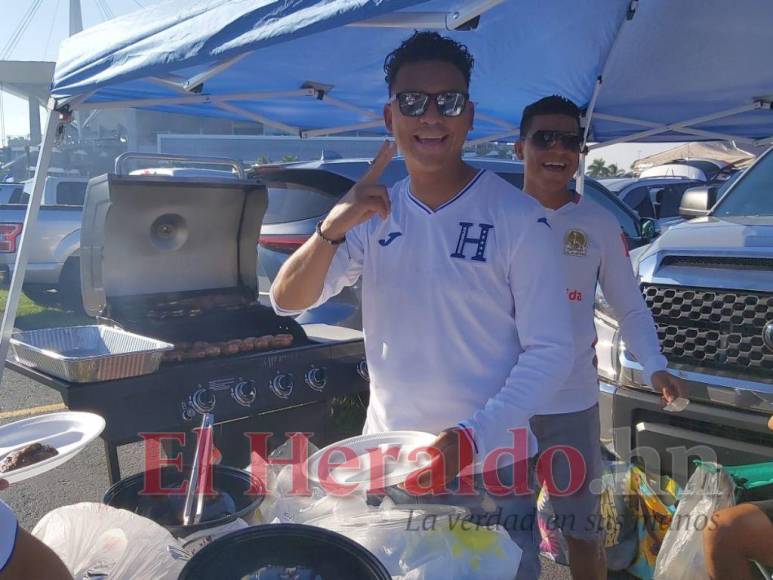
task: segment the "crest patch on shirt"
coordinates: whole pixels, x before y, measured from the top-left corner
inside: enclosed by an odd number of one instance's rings
[[[577,257],[585,256],[587,253],[588,237],[584,232],[578,229],[572,229],[567,232],[564,238],[564,254]]]

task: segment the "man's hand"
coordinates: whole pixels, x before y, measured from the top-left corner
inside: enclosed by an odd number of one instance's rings
[[[386,187],[378,183],[384,170],[396,153],[397,147],[394,142],[385,141],[365,174],[342,198],[332,209],[321,225],[321,229],[324,236],[330,239],[342,239],[350,229],[370,219],[374,214],[379,214],[383,221],[388,217],[391,207],[390,201]]]
[[[416,481],[417,486],[427,492],[442,490],[457,477],[460,472],[470,464],[472,457],[462,457],[460,453],[461,443],[461,438],[466,436],[460,428],[456,427],[443,431],[430,446],[436,453],[429,466],[424,469]],[[442,477],[442,481],[438,481],[438,476]],[[463,466],[460,462],[464,462]]]
[[[651,378],[652,385],[661,395],[667,405],[679,397],[688,398],[689,390],[685,381],[671,374],[666,370],[654,372]]]

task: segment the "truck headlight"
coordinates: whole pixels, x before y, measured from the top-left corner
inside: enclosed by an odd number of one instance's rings
[[[604,298],[601,290],[597,288],[595,300],[595,312],[594,321],[596,329],[597,339],[596,345],[597,367],[598,373],[601,378],[615,384],[619,382],[620,369],[619,358],[620,339],[619,326],[610,306]]]

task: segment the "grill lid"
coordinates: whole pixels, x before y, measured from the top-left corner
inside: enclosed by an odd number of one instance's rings
[[[157,176],[122,176],[107,174],[91,180],[87,188],[81,231],[81,283],[85,311],[92,316],[103,314],[110,303],[136,296],[237,289],[257,296],[257,256],[256,243],[267,204],[267,194],[264,186],[256,181]]]

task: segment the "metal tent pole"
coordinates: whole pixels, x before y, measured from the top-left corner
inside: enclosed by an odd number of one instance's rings
[[[59,114],[53,107],[53,102],[50,102],[47,121],[43,138],[38,156],[33,189],[26,212],[10,285],[0,333],[0,385],[1,385],[11,336],[13,329],[32,242],[34,237],[37,233],[36,228],[39,211],[43,196],[45,182],[57,130]]]

